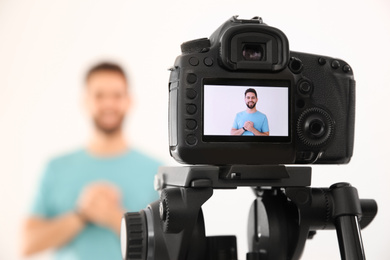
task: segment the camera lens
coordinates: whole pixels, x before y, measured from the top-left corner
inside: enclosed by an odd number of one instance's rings
[[[264,51],[261,45],[259,44],[245,44],[243,48],[243,49],[242,53],[244,60],[253,61],[260,61],[262,60],[264,55]]]

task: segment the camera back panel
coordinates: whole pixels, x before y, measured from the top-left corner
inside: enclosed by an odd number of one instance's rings
[[[315,163],[346,163],[351,159],[353,148],[355,101],[355,83],[350,66],[342,60],[318,55],[289,51],[287,37],[279,30],[260,23],[250,21],[248,23],[231,19],[219,28],[209,39],[203,38],[182,44],[182,55],[177,58],[171,72],[169,84],[169,117],[170,153],[177,161],[190,164],[211,164],[215,165],[238,164],[261,165]],[[244,91],[249,88],[257,89],[258,97],[257,109],[269,119],[269,136],[233,136],[229,133],[235,120],[236,113],[245,110]]]

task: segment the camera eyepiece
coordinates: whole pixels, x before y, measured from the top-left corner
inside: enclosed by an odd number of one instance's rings
[[[259,44],[245,44],[242,52],[244,60],[253,61],[259,61],[263,60],[264,55],[264,51],[263,47]]]
[[[289,54],[289,46],[287,37],[283,32],[276,28],[268,26],[262,22],[261,18],[257,17],[249,20],[241,20],[234,17],[230,19],[213,34],[210,38],[211,45],[210,50],[217,48],[219,49],[219,57],[222,66],[233,71],[272,71],[274,72],[283,70],[288,64]]]

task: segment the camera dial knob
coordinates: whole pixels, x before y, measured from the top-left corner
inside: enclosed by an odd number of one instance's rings
[[[136,213],[131,212],[125,213],[122,218],[120,239],[121,237],[121,251],[123,260],[135,260],[146,259],[147,249],[147,237],[146,218],[144,210]]]
[[[333,135],[334,129],[334,122],[332,118],[328,112],[323,109],[317,107],[313,107],[306,110],[299,116],[297,124],[297,133],[300,140],[306,145],[312,147],[317,147],[325,145],[330,139]]]

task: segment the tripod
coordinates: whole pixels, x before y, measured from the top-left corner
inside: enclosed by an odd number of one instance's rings
[[[242,186],[252,187],[257,197],[251,208],[248,226],[249,248],[247,255],[247,260],[261,260],[266,259],[295,260],[300,258],[307,238],[312,238],[317,230],[326,229],[336,229],[338,238],[340,252],[342,260],[356,260],[365,259],[364,251],[360,229],[368,225],[376,215],[377,207],[375,200],[360,200],[356,189],[347,183],[334,184],[329,188],[310,188],[311,180],[311,167],[261,166],[252,166],[235,165],[231,166],[198,166],[176,167],[161,167],[157,176],[156,181],[158,190],[162,191],[159,209],[164,232],[172,238],[176,236],[172,241],[180,241],[178,249],[173,243],[167,243],[167,251],[176,252],[175,256],[170,252],[171,259],[199,259],[228,260],[237,259],[235,240],[230,237],[217,237],[207,238],[205,242],[194,250],[191,242],[195,236],[198,240],[204,237],[204,225],[201,205],[211,197],[213,189],[232,189]]]

